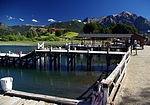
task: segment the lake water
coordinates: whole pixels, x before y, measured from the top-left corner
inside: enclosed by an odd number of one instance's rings
[[[48,67],[47,70],[33,69],[29,68],[27,69],[19,67],[4,67],[0,66],[0,78],[8,76],[10,76],[14,78],[13,87],[13,89],[23,91],[42,94],[48,95],[65,97],[74,98],[78,97],[81,93],[87,89],[91,84],[95,82],[102,72],[102,71],[106,71],[106,56],[104,55],[97,56],[93,56],[92,61],[92,70],[87,72],[86,67],[86,56],[82,55],[76,57],[76,63],[75,71],[67,71],[66,68],[67,68],[65,62],[65,56],[62,56],[62,59],[61,70],[50,70]],[[16,53],[21,50],[23,53],[27,53],[32,51],[37,48],[36,47],[30,46],[0,46],[0,52],[4,52],[6,53],[10,51]],[[122,55],[113,55],[111,57],[109,70],[112,71],[120,61],[122,57]]]

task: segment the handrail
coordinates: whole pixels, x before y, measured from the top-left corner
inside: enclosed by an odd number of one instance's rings
[[[130,58],[130,52],[131,48],[130,50],[131,47],[129,47],[127,52],[123,57],[121,61],[115,69],[107,78],[102,80],[100,84],[103,86],[103,90],[101,91],[103,94],[104,95],[102,101],[104,103],[100,104],[103,105],[110,104],[113,100],[116,94],[120,84],[125,74],[126,67]]]
[[[101,83],[104,84],[111,85],[112,84],[112,80],[113,82],[114,80],[118,74],[121,68],[125,62],[126,60],[126,58],[129,53],[128,51],[124,56],[120,63],[118,65],[112,73],[105,79],[103,79]]]

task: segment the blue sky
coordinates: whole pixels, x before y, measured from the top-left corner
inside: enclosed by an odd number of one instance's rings
[[[27,24],[42,25],[46,25],[52,23],[56,21],[68,21],[74,19],[82,20],[86,18],[87,17],[94,17],[98,18],[99,17],[106,16],[114,14],[118,14],[122,12],[123,11],[128,11],[144,17],[150,20],[150,0],[0,0],[0,22],[2,22],[8,25],[16,25]]]

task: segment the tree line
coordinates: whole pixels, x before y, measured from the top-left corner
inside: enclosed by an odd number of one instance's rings
[[[87,34],[100,34],[98,33],[103,34],[134,34],[138,33],[138,31],[134,26],[130,26],[122,23],[117,24],[113,23],[108,26],[101,26],[95,23],[88,23],[86,24],[85,24],[83,28],[83,32]]]
[[[28,30],[21,33],[22,32],[9,30],[0,29],[0,41],[59,41],[60,39],[59,37],[64,34],[70,31],[68,30],[62,30],[50,31],[52,30],[43,31],[38,28],[36,29],[32,29],[32,28]]]

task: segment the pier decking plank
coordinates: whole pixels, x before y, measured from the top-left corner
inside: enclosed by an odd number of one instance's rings
[[[91,54],[107,54],[107,51],[94,51],[80,50],[69,50],[69,53],[74,53],[79,54],[77,53],[84,54],[88,53]],[[68,50],[50,50],[52,51],[48,50],[35,50],[35,52],[45,52],[49,53],[47,52],[58,53],[68,53]],[[121,52],[113,51],[109,51],[109,54],[124,54],[127,52]]]
[[[19,100],[12,105],[23,105],[24,104],[26,100],[25,99],[21,99]]]
[[[26,99],[18,97],[14,97],[8,96],[5,95],[5,96],[1,94],[0,95],[0,105],[58,105],[56,104],[50,103],[42,101],[38,101],[30,99]]]
[[[45,102],[44,101],[40,101],[35,105],[45,105]]]
[[[38,101],[30,100],[26,100],[24,103],[24,105],[35,105],[39,102]]]
[[[0,101],[0,105],[12,105],[19,100],[21,99],[17,97],[11,97],[5,96],[1,98]]]

